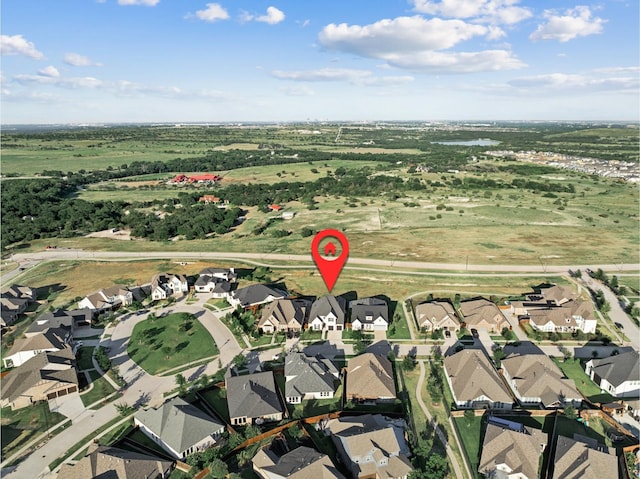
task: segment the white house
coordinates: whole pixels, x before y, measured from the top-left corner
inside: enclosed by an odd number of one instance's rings
[[[131,305],[133,301],[133,296],[132,292],[125,288],[116,285],[109,288],[103,289],[89,295],[80,301],[78,303],[78,309],[88,308],[88,309],[100,311],[119,308],[118,307]]]
[[[634,350],[601,359],[592,359],[587,362],[585,366],[585,371],[590,377],[602,390],[607,392],[616,397],[636,397],[640,396],[640,368],[639,353]]]
[[[351,326],[352,330],[379,331],[387,331],[389,322],[388,317],[388,307],[386,301],[373,297],[350,301],[351,315]]]
[[[152,278],[151,285],[151,296],[154,301],[162,300],[174,295],[185,295],[189,290],[187,279],[184,275],[171,274],[167,273],[160,273]]]
[[[63,328],[51,328],[43,332],[23,339],[17,339],[10,350],[3,359],[4,367],[16,367],[21,365],[41,352],[54,352],[66,349],[71,349],[69,345],[72,341],[70,330]]]
[[[314,301],[311,307],[309,315],[309,327],[315,331],[326,330],[331,331],[335,330],[340,331],[344,329],[346,305],[346,300],[340,296],[326,295]]]

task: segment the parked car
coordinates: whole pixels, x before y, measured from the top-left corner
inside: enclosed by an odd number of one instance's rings
[[[470,330],[473,337],[477,339],[478,337],[479,339],[479,334],[477,330],[476,329],[472,329]]]

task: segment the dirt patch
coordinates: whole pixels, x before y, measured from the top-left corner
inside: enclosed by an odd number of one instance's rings
[[[108,229],[110,230],[105,230],[88,234],[86,237],[101,238],[108,238],[118,240],[123,240],[128,241],[132,239],[130,234],[130,230]]]

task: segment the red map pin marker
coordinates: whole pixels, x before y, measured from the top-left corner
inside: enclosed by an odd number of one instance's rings
[[[331,292],[347,260],[349,253],[349,244],[344,234],[338,230],[332,229],[327,229],[317,233],[312,242],[311,251],[313,259],[327,287],[329,292]],[[335,240],[327,242],[321,250],[320,243],[326,238],[332,238]],[[338,247],[335,243],[336,239],[339,245],[340,254],[337,257]]]

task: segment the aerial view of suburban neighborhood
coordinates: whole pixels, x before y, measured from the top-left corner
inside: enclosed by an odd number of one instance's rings
[[[403,0],[399,2],[311,2],[116,0],[54,2],[29,0],[3,3],[0,155],[0,478],[19,479],[640,479],[640,6],[635,1],[587,5],[545,0]]]

